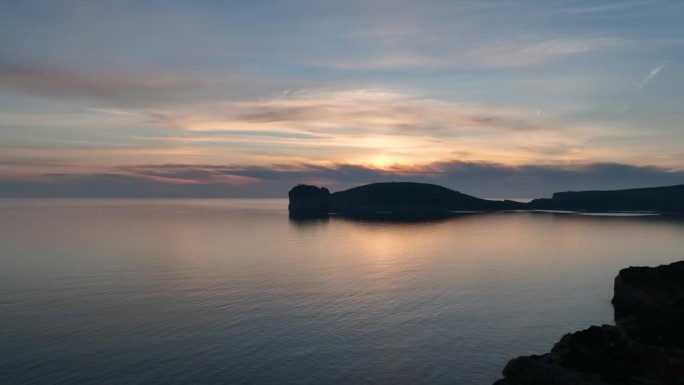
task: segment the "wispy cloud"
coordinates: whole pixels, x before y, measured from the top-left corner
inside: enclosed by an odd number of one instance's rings
[[[554,121],[554,112],[550,111],[542,117],[532,110],[522,108],[441,101],[412,94],[374,89],[356,89],[352,90],[301,90],[271,98],[248,101],[213,103],[172,110],[158,110],[143,117],[153,125],[170,128],[179,133],[165,140],[179,143],[206,146],[224,145],[231,149],[241,145],[258,146],[265,153],[271,151],[284,155],[302,155],[312,159],[374,164],[425,162],[445,157],[457,147],[486,155],[500,155],[516,151],[493,151],[499,142],[510,149],[516,148],[531,154],[535,150],[527,147],[530,140],[539,142],[540,146],[547,142],[547,136],[583,136],[575,129],[567,128]],[[430,149],[429,155],[425,153],[425,147]]]
[[[486,68],[512,68],[534,66],[583,54],[600,53],[634,47],[631,42],[623,38],[600,36],[574,37],[561,37],[550,39],[542,39],[526,36],[516,38],[506,37],[481,41],[476,44],[461,42],[442,47],[448,40],[437,38],[437,43],[433,43],[430,49],[422,48],[420,43],[410,46],[362,54],[354,58],[329,56],[322,58],[312,58],[310,64],[323,67],[348,70],[426,69],[430,70]]]
[[[81,130],[43,139],[24,136],[23,142],[47,146],[60,144],[65,158],[86,158],[97,152],[100,156],[90,164],[108,165],[119,156],[121,164],[141,163],[156,157],[158,162],[194,158],[196,162],[212,162],[228,156],[235,162],[268,163],[277,158],[289,161],[322,161],[372,165],[386,167],[395,164],[423,164],[448,157],[455,151],[469,154],[463,160],[493,159],[506,164],[520,164],[537,160],[551,161],[588,159],[588,142],[595,136],[610,133],[614,129],[587,124],[568,124],[562,122],[563,110],[545,109],[543,114],[536,108],[451,102],[422,96],[418,94],[378,89],[306,89],[292,91],[267,98],[229,102],[209,102],[165,108],[131,109],[89,108],[87,119],[73,120]],[[92,121],[97,122],[97,115],[102,115],[101,125],[137,125],[135,133],[109,147],[75,148],[80,145],[111,140],[108,136],[89,134],[86,125]],[[42,124],[55,116],[47,115],[37,119],[29,117],[22,126]]]
[[[602,4],[582,7],[566,8],[561,10],[562,13],[582,15],[585,14],[592,14],[611,13],[629,10],[634,8],[649,7],[663,2],[659,0],[646,0],[644,1],[620,1],[607,4]]]
[[[510,108],[446,102],[404,93],[372,89],[355,89],[351,90],[304,90],[277,97],[251,101],[227,102],[200,106],[175,112],[171,111],[149,114],[149,118],[172,128],[182,127],[191,131],[242,130],[267,130],[276,128],[285,132],[302,132],[323,134],[365,132],[399,133],[419,135],[431,132],[456,132],[463,127],[475,127],[519,131],[536,130],[533,120],[526,120],[532,112]]]
[[[172,103],[186,102],[196,96],[207,92],[211,87],[235,85],[232,78],[217,78],[206,75],[198,75],[160,70],[138,70],[129,73],[112,71],[108,69],[87,70],[63,69],[54,67],[9,63],[0,60],[0,91],[30,95],[43,98],[98,103],[103,105],[130,108],[141,108]]]
[[[471,51],[464,54],[467,61],[481,65],[496,67],[513,67],[535,65],[573,55],[595,52],[604,52],[608,50],[622,49],[631,46],[630,42],[624,39],[615,37],[593,37],[571,38],[560,38],[537,41],[532,40],[528,41],[503,40],[485,44]]]
[[[660,72],[666,67],[666,63],[662,65],[658,66],[651,69],[646,77],[639,83],[638,88],[641,89],[645,87],[650,81],[660,74]]]

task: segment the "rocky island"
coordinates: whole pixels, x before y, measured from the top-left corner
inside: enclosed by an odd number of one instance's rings
[[[591,326],[587,329],[566,335],[546,354],[519,357],[511,360],[503,370],[504,379],[497,381],[494,385],[605,385],[684,384],[684,260],[668,265],[654,267],[632,267],[621,270],[615,280],[613,302],[616,325]]]
[[[528,203],[524,203],[508,200],[498,201],[479,198],[433,184],[405,182],[386,182],[369,184],[338,192],[332,193],[326,188],[308,185],[297,185],[289,191],[289,213],[292,218],[309,218],[324,217],[330,214],[359,217],[408,218],[432,218],[448,216],[459,212],[513,210],[561,210],[584,211],[651,211],[665,214],[680,215],[684,214],[684,185],[607,191],[562,192],[556,193],[549,199],[536,199]]]

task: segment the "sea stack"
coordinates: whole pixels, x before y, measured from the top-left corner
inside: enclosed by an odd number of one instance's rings
[[[288,210],[291,218],[318,218],[327,216],[329,211],[330,203],[330,191],[326,188],[309,185],[300,184],[289,190],[289,201]]]

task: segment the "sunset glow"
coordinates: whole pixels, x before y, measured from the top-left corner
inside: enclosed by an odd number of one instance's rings
[[[612,2],[596,6],[595,2],[412,2],[267,3],[194,4],[172,1],[160,6],[154,2],[108,3],[76,2],[0,2],[0,130],[0,193],[11,196],[48,194],[56,184],[75,186],[60,188],[67,196],[77,188],[75,180],[95,183],[104,176],[114,176],[132,191],[146,191],[138,182],[159,184],[155,191],[190,184],[222,196],[282,196],[292,184],[326,180],[333,190],[379,180],[406,179],[433,182],[476,193],[505,180],[513,195],[543,195],[562,189],[579,189],[596,180],[598,189],[681,183],[684,178],[683,87],[684,28],[680,21],[684,6],[680,1],[643,2]],[[169,169],[223,170],[218,174],[169,175]],[[163,177],[152,179],[130,171],[155,168]],[[230,186],[260,186],[253,189],[234,189]],[[177,190],[170,195],[195,195]]]

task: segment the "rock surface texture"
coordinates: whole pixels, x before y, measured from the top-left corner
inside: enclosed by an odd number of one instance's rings
[[[593,326],[585,330],[565,335],[552,349],[550,353],[537,356],[518,357],[510,361],[503,370],[504,379],[497,381],[495,385],[567,385],[602,384],[609,385],[684,384],[684,261],[657,267],[632,267],[621,270],[615,281],[613,302],[616,318],[616,325]]]

